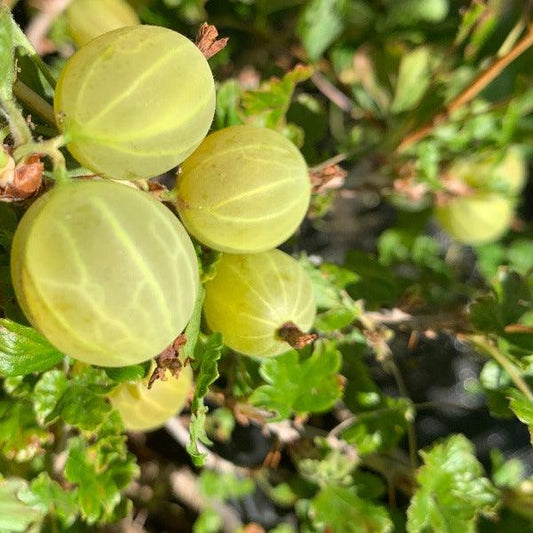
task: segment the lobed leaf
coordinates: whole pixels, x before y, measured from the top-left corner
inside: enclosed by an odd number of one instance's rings
[[[116,436],[102,437],[92,446],[82,437],[71,438],[68,447],[68,456],[64,471],[65,479],[77,485],[77,503],[84,519],[89,524],[117,519],[114,514],[122,500],[121,492],[125,487],[139,472],[134,457],[128,454],[124,439]]]
[[[196,466],[202,466],[205,460],[205,455],[200,452],[198,448],[198,441],[207,444],[211,444],[205,430],[206,416],[208,409],[204,403],[204,398],[208,393],[210,385],[215,382],[219,376],[217,363],[222,354],[223,342],[221,333],[214,333],[207,338],[206,342],[203,345],[197,344],[197,352],[193,366],[197,372],[196,379],[196,386],[195,391],[191,405],[191,419],[189,428],[190,434],[190,441],[187,446],[187,450]]]
[[[286,114],[289,108],[292,98],[294,90],[297,84],[308,79],[312,73],[312,68],[304,65],[297,65],[294,69],[286,73],[281,79],[273,78],[270,81],[263,83],[259,89],[246,91],[242,96],[242,103],[243,113],[249,120],[246,122],[257,126],[261,126],[282,131],[286,124]],[[294,141],[294,136],[290,134],[289,138]]]
[[[79,513],[77,502],[77,492],[76,488],[66,489],[62,487],[45,472],[41,472],[37,477],[32,480],[30,487],[26,489],[19,494],[20,499],[29,505],[42,508],[45,513],[53,516],[53,520],[59,519],[65,528],[69,528],[76,519]]]
[[[481,296],[470,305],[469,312],[469,317],[472,324],[477,330],[487,333],[493,333],[504,339],[519,351],[525,350],[529,354],[533,348],[533,336],[529,322],[533,306],[533,290],[530,280],[502,266],[493,282],[492,291],[489,295]]]
[[[299,354],[292,350],[274,358],[264,360],[261,364],[260,373],[267,384],[261,386],[254,391],[249,399],[250,403],[277,412],[276,420],[287,418],[294,413],[300,414],[324,412],[331,408],[342,396],[342,386],[338,374],[342,360],[341,355],[334,342],[320,341],[316,343],[311,357],[302,360]]]
[[[4,480],[0,479],[0,530],[4,533],[22,533],[31,531],[36,533],[39,529],[37,529],[42,521],[45,513],[40,505],[34,505],[24,502],[20,496],[28,487],[27,482],[21,479],[15,478],[9,478]]]
[[[52,371],[43,375],[35,387],[35,408],[37,413],[42,419],[44,423],[51,423],[59,417],[65,422],[80,429],[89,431],[97,429],[107,421],[112,409],[106,395],[110,390],[112,386],[106,378],[104,372],[87,366],[81,373],[73,375],[68,381],[60,371]]]
[[[352,489],[335,486],[330,486],[321,490],[311,503],[311,510],[314,524],[334,533],[366,533],[370,531],[377,533],[387,533],[393,531],[393,524],[385,508],[360,497]]]
[[[413,409],[411,401],[405,398],[397,398],[385,397],[383,401],[384,406],[372,411],[357,414],[352,425],[342,433],[342,438],[355,447],[360,455],[376,452],[382,452],[390,449],[397,445],[406,432],[408,421],[413,418]]]
[[[474,455],[474,446],[463,435],[453,435],[446,440],[421,453],[424,463],[418,472],[417,479],[420,487],[415,494],[408,509],[407,531],[411,533],[424,532],[430,530],[446,533],[458,532],[471,533],[476,532],[476,523],[480,515],[492,516],[499,504],[499,492],[483,474],[483,468]]]
[[[53,439],[52,435],[47,431],[39,426],[34,413],[30,402],[20,399],[8,399],[0,400],[0,452],[9,459],[21,462],[30,460],[37,454],[43,452],[43,447]]]

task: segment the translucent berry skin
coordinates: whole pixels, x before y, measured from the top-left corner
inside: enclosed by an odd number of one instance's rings
[[[150,389],[148,389],[148,378],[141,381],[121,384],[110,393],[109,398],[114,409],[118,410],[124,424],[125,429],[131,431],[151,431],[163,426],[168,420],[180,412],[185,405],[192,386],[192,371],[190,366],[186,366],[181,369],[179,377],[174,377],[167,371],[165,381],[159,380],[155,381]]]
[[[141,24],[135,9],[125,0],[85,0],[74,0],[69,4],[65,14],[69,33],[77,46],[81,47],[93,39],[107,32],[123,27]]]
[[[59,350],[74,358],[90,364],[108,366],[124,366],[148,360],[162,351],[181,333],[191,316],[199,285],[198,265],[193,246],[187,233],[171,211],[147,194],[127,186],[101,181],[85,181],[57,185],[33,204],[23,217],[16,231],[12,247],[11,268],[15,293],[28,320]]]
[[[103,34],[79,49],[68,61],[59,78],[54,99],[54,107],[57,123],[66,136],[68,149],[79,162],[96,173],[117,179],[145,179],[167,171],[182,162],[201,142],[209,130],[215,111],[215,89],[212,74],[205,58],[195,45],[185,37],[169,29],[152,26],[130,26]]]
[[[241,255],[225,254],[217,264],[216,277],[205,285],[206,293],[204,305],[204,314],[210,328],[223,334],[224,341],[229,347],[242,354],[261,357],[271,357],[282,353],[290,349],[289,344],[279,338],[277,333],[280,327],[288,322],[292,322],[305,332],[310,330],[316,314],[316,307],[311,280],[296,260],[279,250],[272,250],[263,253]]]
[[[524,154],[518,146],[510,146],[506,151],[502,159],[495,153],[482,153],[469,157],[456,160],[450,167],[447,173],[452,178],[463,182],[470,187],[487,190],[491,188],[498,192],[511,196],[519,194],[525,186],[527,179],[527,166]]]
[[[474,196],[453,198],[448,204],[436,207],[435,215],[439,223],[448,234],[461,243],[469,245],[479,245],[496,241],[509,229],[514,215],[514,200],[498,194],[478,192]]]
[[[269,129],[245,125],[220,130],[208,136],[194,153],[184,162],[176,186],[178,211],[188,231],[202,243],[214,249],[230,253],[255,253],[274,248],[290,237],[301,223],[309,206],[311,190],[308,168],[303,157],[295,146],[280,134]]]

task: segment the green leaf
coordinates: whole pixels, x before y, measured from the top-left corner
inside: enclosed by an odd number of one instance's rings
[[[56,481],[52,480],[46,472],[42,472],[36,478],[32,480],[30,488],[20,493],[21,500],[30,505],[35,506],[39,506],[43,509],[45,513],[49,513],[55,519],[59,519],[64,526],[68,528],[72,525],[78,515],[77,493],[76,489],[67,490],[61,487]]]
[[[190,442],[186,448],[196,466],[203,466],[205,459],[205,455],[200,452],[198,448],[198,440],[206,444],[212,444],[205,431],[206,417],[208,409],[204,404],[204,398],[208,393],[210,385],[215,382],[219,376],[218,369],[218,361],[222,354],[223,342],[221,333],[214,333],[207,338],[207,341],[200,346],[201,342],[197,344],[197,353],[194,361],[193,366],[196,371],[196,386],[195,391],[191,405],[191,419],[189,428],[190,434]]]
[[[330,486],[321,490],[311,503],[311,511],[313,522],[316,526],[335,533],[386,533],[393,531],[393,525],[385,508],[360,497],[352,490],[348,488]]]
[[[223,524],[222,519],[218,513],[214,509],[206,508],[198,517],[195,522],[193,526],[193,533],[220,533]]]
[[[391,107],[392,113],[401,113],[413,109],[421,99],[428,87],[430,82],[430,65],[431,53],[429,47],[422,46],[402,56],[399,71],[395,95]]]
[[[28,489],[26,481],[14,478],[10,478],[3,480],[0,477],[0,531],[3,533],[24,533],[30,531],[36,533],[40,530],[39,526],[43,519],[45,514],[40,505],[31,505],[24,502],[18,495]]]
[[[135,458],[127,453],[124,437],[112,436],[106,438],[101,435],[96,443],[91,445],[82,437],[71,438],[68,444],[68,456],[64,471],[65,479],[77,485],[77,494],[78,504],[83,517],[87,523],[92,524],[113,518],[115,510],[122,501],[121,491],[138,473],[138,468],[135,462]]]
[[[297,33],[310,59],[314,61],[320,58],[323,53],[343,31],[345,22],[345,12],[344,8],[346,3],[344,0],[311,0],[303,11],[298,22]]]
[[[247,123],[278,130],[282,133],[286,123],[285,117],[290,105],[292,97],[296,84],[306,80],[312,75],[312,68],[307,66],[297,65],[294,69],[286,73],[281,79],[273,78],[267,82],[263,83],[259,89],[246,91],[242,96],[243,113],[248,118]]]
[[[521,392],[515,389],[508,390],[508,395],[510,399],[510,407],[520,421],[528,426],[528,431],[529,429],[531,443],[533,444],[533,401]]]
[[[499,488],[506,487],[512,488],[517,486],[524,478],[524,464],[517,458],[506,460],[502,452],[497,449],[492,449],[490,453],[492,476],[493,483]]]
[[[516,330],[516,326],[527,325],[528,314],[533,310],[533,291],[528,279],[522,277],[516,273],[502,266],[494,280],[491,294],[479,298],[469,307],[469,317],[472,324],[477,330],[487,333],[495,333],[520,350],[524,350],[530,353],[533,348],[533,334],[526,329],[522,332]]]
[[[353,272],[349,270],[330,263],[323,263],[318,267],[311,263],[308,258],[304,256],[300,260],[300,264],[306,271],[310,277],[313,285],[313,290],[318,309],[330,309],[344,306],[345,290],[350,284],[357,282],[360,278]]]
[[[492,416],[506,418],[512,418],[513,414],[509,407],[508,391],[511,390],[512,382],[509,376],[497,362],[490,360],[484,366],[480,374],[480,382],[487,398],[487,403]]]
[[[34,413],[30,402],[20,399],[5,399],[0,401],[0,452],[5,455],[8,459],[19,461],[27,461],[33,458],[37,454],[42,452],[44,446],[52,440],[52,435],[39,426]]]
[[[287,418],[293,413],[299,414],[324,412],[331,408],[339,399],[342,395],[342,386],[338,373],[342,360],[340,353],[333,342],[320,341],[315,344],[313,354],[309,358],[302,360],[298,352],[292,350],[275,358],[267,359],[261,363],[260,374],[267,383],[256,389],[249,399],[250,403],[277,412],[276,420]]]
[[[215,120],[216,129],[220,129],[236,125],[241,125],[243,121],[238,112],[242,91],[242,90],[239,84],[236,80],[228,80],[220,85],[217,91],[217,98]]]
[[[121,367],[107,367],[103,369],[108,377],[116,383],[132,382],[141,380],[147,376],[151,366],[151,361],[147,361],[146,363]]]
[[[483,468],[474,455],[474,446],[463,435],[453,435],[445,441],[421,453],[425,465],[418,470],[417,479],[420,487],[415,494],[408,509],[407,532],[412,533],[434,531],[445,533],[475,533],[476,523],[480,515],[493,515],[499,503],[499,492],[483,474]]]
[[[113,410],[107,398],[107,394],[112,388],[103,371],[92,367],[85,367],[82,373],[73,376],[60,391],[52,393],[57,400],[55,407],[46,417],[46,422],[51,422],[60,416],[66,423],[84,430],[95,430],[105,423]]]
[[[355,447],[360,455],[376,452],[383,452],[395,447],[406,432],[408,421],[414,417],[412,403],[407,398],[393,398],[389,397],[384,400],[385,405],[373,411],[369,411],[356,415],[353,424],[342,433],[342,438]]]
[[[50,368],[62,361],[64,355],[53,347],[43,336],[32,328],[18,324],[6,319],[0,319],[0,375],[7,377],[25,375],[34,372],[41,372]]]
[[[238,478],[232,473],[221,473],[210,470],[203,470],[199,478],[200,489],[207,498],[211,498],[219,500],[238,499],[253,492],[255,488],[255,482],[250,478]]]
[[[40,423],[44,424],[53,420],[48,419],[49,415],[54,412],[58,402],[64,393],[68,386],[68,381],[66,375],[61,370],[52,370],[43,374],[35,385],[32,398],[35,412]]]
[[[328,485],[348,485],[353,483],[353,478],[352,473],[360,460],[352,448],[350,452],[333,448],[330,448],[321,459],[311,459],[307,458],[301,459],[298,463],[298,469],[302,476],[309,481],[321,487]],[[320,439],[315,442],[321,447],[327,446],[327,439],[325,442]]]
[[[323,313],[318,314],[315,320],[314,328],[320,332],[327,333],[343,329],[353,323],[353,322],[361,313],[361,307],[357,305],[331,309]]]

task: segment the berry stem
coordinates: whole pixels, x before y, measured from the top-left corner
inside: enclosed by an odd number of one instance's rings
[[[40,142],[28,142],[17,147],[14,152],[13,155],[17,163],[23,159],[31,155],[42,154],[51,158],[53,167],[54,176],[58,182],[65,181],[69,178],[66,169],[65,159],[60,149],[64,145],[66,141],[65,137],[62,134],[51,139]]]
[[[318,335],[313,333],[311,334],[302,332],[297,325],[290,321],[283,324],[277,331],[278,336],[292,347],[298,350],[315,341],[318,337]]]
[[[50,125],[55,127],[56,125],[54,112],[52,106],[38,94],[25,84],[18,79],[13,86],[13,91],[17,98],[26,106],[37,115],[46,121]]]

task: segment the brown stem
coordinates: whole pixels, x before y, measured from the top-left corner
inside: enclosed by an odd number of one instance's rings
[[[454,112],[469,102],[476,96],[490,83],[513,61],[533,45],[533,26],[531,26],[524,38],[517,43],[509,52],[498,59],[484,71],[479,74],[469,86],[465,88],[462,92],[449,103],[444,110],[436,115],[426,124],[419,129],[406,136],[396,149],[396,153],[402,153],[410,147],[426,137],[438,126],[447,121]]]
[[[310,344],[318,338],[318,334],[308,334],[303,332],[299,329],[297,325],[292,322],[287,322],[278,329],[278,336],[292,347],[298,350],[301,349],[307,345]]]

